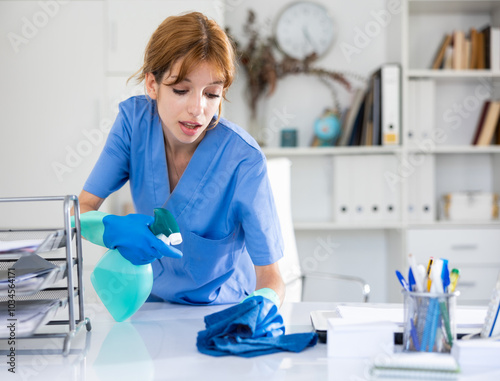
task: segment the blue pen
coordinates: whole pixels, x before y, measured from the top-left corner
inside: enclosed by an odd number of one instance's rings
[[[409,286],[404,277],[401,273],[400,271],[396,270],[395,272],[397,276],[399,281],[403,287],[406,291],[411,291]]]
[[[443,284],[443,289],[445,293],[448,292],[448,287],[450,284],[450,276],[448,268],[448,260],[446,259],[442,259],[443,263],[442,274],[441,272],[441,277]]]
[[[420,345],[416,328],[414,324],[414,322],[413,318],[410,318],[411,328],[411,334],[414,346],[416,351],[420,351]]]
[[[410,266],[408,273],[409,282],[409,286],[411,291],[415,291],[416,285],[416,283],[414,275],[412,270]]]

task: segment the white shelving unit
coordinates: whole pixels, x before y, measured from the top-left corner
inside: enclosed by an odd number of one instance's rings
[[[432,60],[442,41],[443,36],[457,30],[463,30],[467,34],[472,26],[478,30],[488,25],[500,26],[500,1],[477,1],[447,0],[435,1],[409,0],[403,3],[402,22],[402,67],[404,140],[403,151],[408,155],[418,151],[410,146],[408,134],[414,104],[408,100],[411,81],[430,80],[435,88],[435,109],[429,120],[434,131],[439,130],[448,135],[425,153],[434,158],[434,188],[427,191],[433,194],[436,205],[445,192],[476,190],[500,193],[500,146],[477,147],[470,144],[478,122],[480,110],[487,94],[492,99],[498,98],[500,72],[490,70],[430,70]],[[485,303],[488,299],[500,267],[499,245],[496,237],[500,235],[500,221],[459,223],[439,220],[437,215],[433,221],[421,223],[413,221],[406,228],[406,250],[413,252],[422,259],[429,256],[447,257],[453,265],[461,269],[461,301],[467,303]]]
[[[378,247],[378,260],[384,260],[384,265],[377,268],[378,277],[370,277],[366,257],[361,253],[357,275],[365,276],[370,283],[380,283],[380,276],[385,277],[385,302],[401,301],[401,296],[393,275],[395,269],[407,269],[406,257],[410,251],[425,264],[429,256],[447,257],[451,265],[461,269],[461,303],[487,303],[500,267],[500,221],[482,222],[453,222],[440,220],[438,212],[440,198],[447,192],[477,190],[500,193],[500,146],[477,147],[470,144],[484,100],[470,101],[478,85],[494,97],[499,96],[500,72],[488,70],[430,70],[432,61],[445,33],[449,33],[456,29],[467,31],[472,27],[479,29],[489,24],[500,27],[500,1],[422,0],[407,0],[402,3],[401,24],[402,114],[402,144],[396,147],[326,147],[268,148],[263,150],[268,157],[286,156],[292,160],[292,207],[298,245],[311,252],[317,249],[318,238],[330,234],[347,249],[347,242],[368,242],[376,236],[375,242],[383,242]],[[345,222],[338,221],[333,211],[335,182],[343,183],[346,179],[333,171],[335,160],[344,157],[366,163],[381,155],[390,155],[400,167],[414,159],[416,172],[420,165],[415,158],[425,159],[427,168],[418,178],[413,171],[397,185],[396,191],[400,206],[396,220],[360,220]],[[420,145],[414,143],[409,135],[415,105],[409,99],[410,82],[424,80],[432,81],[435,91],[434,113],[427,118],[431,135],[441,128],[446,134],[444,139],[432,139]],[[415,186],[421,187],[416,192],[429,201],[429,210],[424,218],[416,218],[411,208]],[[459,106],[466,102],[478,106],[467,112],[467,117],[461,116],[459,126],[447,120],[459,114],[455,104]],[[339,262],[348,260],[349,250],[345,250]],[[364,191],[368,198],[371,188],[368,180]],[[371,242],[361,249],[371,253]]]

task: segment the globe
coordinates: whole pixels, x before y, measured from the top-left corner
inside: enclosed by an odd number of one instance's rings
[[[330,112],[319,118],[315,120],[314,127],[314,132],[316,136],[319,140],[320,146],[329,146],[334,145],[336,141],[339,137],[341,133],[341,123],[339,118],[335,113]]]

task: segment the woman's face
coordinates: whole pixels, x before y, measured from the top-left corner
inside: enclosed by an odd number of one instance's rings
[[[169,85],[176,80],[179,71],[180,63],[173,64],[172,71],[165,73],[162,83],[157,83],[152,73],[146,73],[146,86],[149,96],[157,101],[158,110],[164,132],[169,143],[174,146],[189,145],[201,141],[205,131],[219,107],[223,93],[223,81],[216,76],[216,72],[210,64],[205,62],[199,65],[187,75],[185,79],[176,85]]]

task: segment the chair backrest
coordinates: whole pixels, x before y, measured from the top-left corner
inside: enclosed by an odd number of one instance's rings
[[[294,302],[305,300],[310,301],[332,301],[341,302],[346,301],[355,302],[368,301],[368,296],[370,292],[370,287],[362,278],[340,274],[322,273],[303,273],[297,249],[291,209],[291,160],[284,158],[274,158],[267,161],[268,173],[280,222],[284,243],[284,257],[278,262],[283,279],[286,285],[286,294],[285,301]],[[307,282],[308,287],[304,287]]]
[[[302,297],[302,276],[299,258],[297,250],[291,210],[291,160],[284,158],[274,158],[268,160],[267,165],[269,178],[274,197],[283,237],[284,243],[284,257],[279,261],[279,265],[282,276],[286,286],[286,301],[291,302],[300,301]]]

